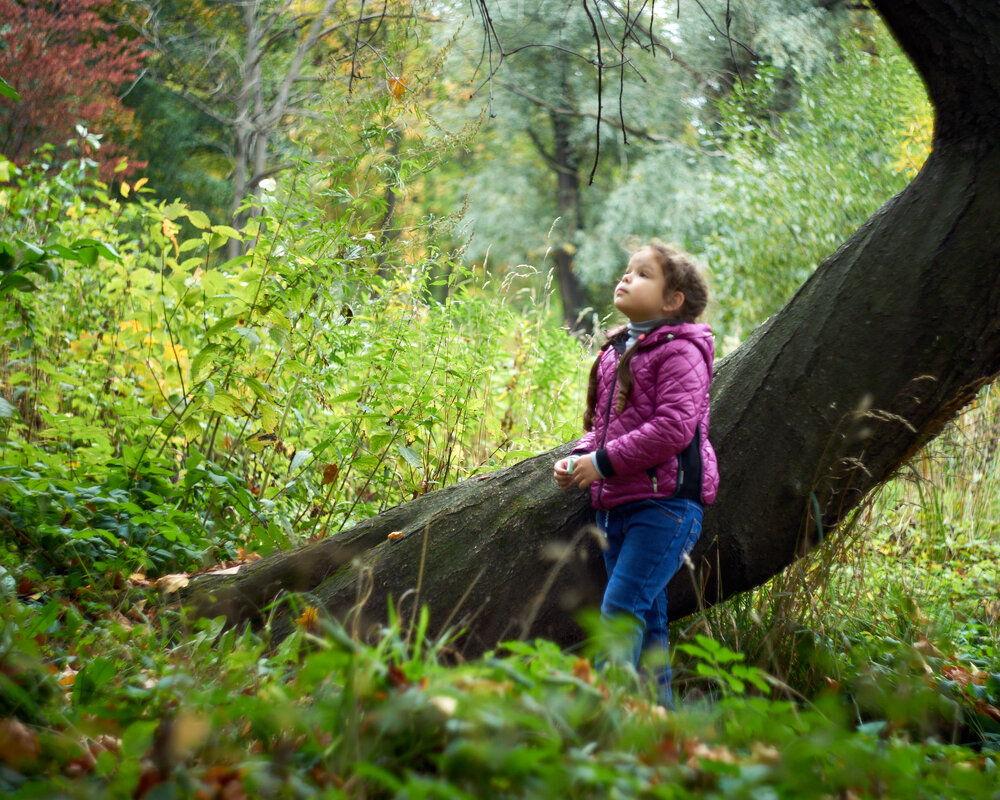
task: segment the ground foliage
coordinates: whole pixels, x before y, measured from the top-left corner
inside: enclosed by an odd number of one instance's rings
[[[392,137],[383,115],[397,97],[359,98],[329,161],[297,169],[291,188],[265,193],[259,215],[242,231],[213,224],[201,210],[159,199],[141,178],[108,188],[85,156],[62,162],[46,150],[22,168],[0,161],[0,542],[0,788],[13,797],[896,797],[996,797],[1000,688],[998,581],[997,390],[992,388],[825,546],[762,589],[679,624],[674,665],[680,710],[659,709],[643,679],[628,671],[594,672],[592,650],[607,634],[591,621],[592,638],[573,653],[543,642],[512,642],[476,661],[463,661],[458,630],[430,639],[439,624],[405,597],[377,636],[362,640],[354,620],[326,620],[307,596],[285,599],[297,621],[295,633],[276,644],[267,633],[224,631],[219,620],[191,620],[164,602],[198,569],[225,569],[330,532],[422,492],[505,464],[576,435],[587,357],[557,328],[543,274],[476,275],[418,225],[393,240],[379,235],[386,204],[377,175],[403,187],[427,164],[415,147],[406,159],[386,158]],[[428,142],[424,159],[440,159],[461,140]],[[232,237],[244,242],[247,254],[227,261],[221,252]]]

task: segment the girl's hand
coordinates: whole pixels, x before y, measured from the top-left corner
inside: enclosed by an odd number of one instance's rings
[[[571,472],[571,481],[582,489],[586,489],[594,482],[600,480],[601,476],[597,471],[590,454],[588,453],[572,459]]]
[[[584,454],[580,456],[571,456],[557,461],[554,468],[554,477],[560,488],[564,490],[575,484],[582,489],[588,488],[592,483],[600,478],[589,454]]]
[[[554,477],[560,489],[565,491],[573,482],[573,478],[570,469],[570,464],[574,461],[574,457],[567,457],[557,461],[554,466]]]

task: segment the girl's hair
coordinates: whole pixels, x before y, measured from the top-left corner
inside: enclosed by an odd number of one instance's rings
[[[708,302],[708,286],[700,268],[689,254],[671,247],[655,237],[646,245],[652,252],[665,277],[664,297],[679,290],[684,296],[684,302],[677,315],[680,320],[693,323],[703,312]],[[622,413],[634,386],[634,377],[630,368],[630,362],[637,348],[636,343],[626,351],[619,360],[617,371],[617,393],[616,412]],[[601,359],[599,354],[591,368],[587,393],[587,403],[583,421],[585,430],[592,430],[596,412],[596,400],[599,364]],[[627,337],[627,325],[611,332],[602,350]]]

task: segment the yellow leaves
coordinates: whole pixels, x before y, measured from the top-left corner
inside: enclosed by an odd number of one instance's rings
[[[261,415],[261,424],[264,431],[273,432],[277,427],[279,420],[278,411],[269,403],[262,403],[260,407]]]
[[[387,540],[391,542],[397,541],[403,538],[405,532],[401,531],[392,531],[387,536]]]
[[[81,331],[76,339],[70,342],[69,346],[71,351],[76,355],[80,356],[89,351],[93,348],[94,341],[96,337],[88,331]]]
[[[408,88],[405,82],[400,77],[393,76],[388,79],[388,87],[391,94],[397,100],[401,100]]]
[[[317,630],[319,620],[317,608],[312,606],[306,606],[303,612],[295,621],[295,625],[303,630],[312,632]]]
[[[66,666],[57,676],[57,681],[59,685],[65,688],[71,688],[75,683],[78,671],[70,666]]]
[[[217,391],[210,399],[207,404],[208,408],[225,416],[248,416],[249,412],[244,407],[239,399],[235,396],[227,392],[221,391]]]
[[[144,177],[139,179],[133,184],[130,186],[128,183],[123,181],[120,185],[119,190],[121,194],[124,198],[128,198],[131,192],[138,193],[144,185],[148,182],[148,178]]]
[[[251,452],[258,453],[270,446],[277,444],[280,440],[276,434],[263,431],[259,431],[245,438],[244,442]]]
[[[900,120],[903,129],[898,148],[898,157],[892,166],[897,173],[903,173],[910,177],[914,177],[931,153],[933,130],[933,113],[928,107],[915,111],[910,117]]]
[[[175,252],[175,257],[179,257],[180,251],[176,235],[181,231],[174,221],[168,217],[164,217],[161,222],[161,233],[173,244]]]

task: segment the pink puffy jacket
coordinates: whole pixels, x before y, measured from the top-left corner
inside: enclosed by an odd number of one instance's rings
[[[599,469],[606,477],[591,485],[592,506],[597,509],[608,509],[627,502],[650,498],[688,497],[709,505],[715,498],[719,480],[716,456],[709,440],[709,386],[713,370],[714,344],[710,326],[698,323],[664,324],[640,338],[630,363],[635,385],[621,415],[616,410],[617,366],[627,340],[624,331],[612,337],[599,358],[594,426],[574,447],[575,455],[596,451]]]

